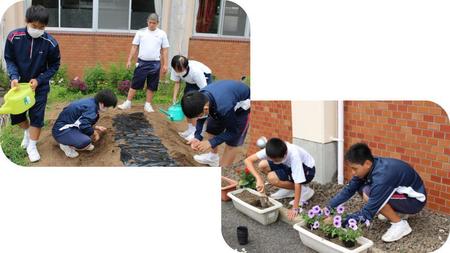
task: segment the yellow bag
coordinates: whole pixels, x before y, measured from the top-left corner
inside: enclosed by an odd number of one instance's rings
[[[19,83],[19,88],[10,89],[4,96],[4,103],[0,109],[0,114],[20,114],[30,109],[35,103],[35,92],[31,88],[29,83]]]

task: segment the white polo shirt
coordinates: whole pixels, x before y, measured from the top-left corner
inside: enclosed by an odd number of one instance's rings
[[[190,60],[188,61],[189,71],[186,76],[183,77],[182,75],[178,73],[172,68],[171,73],[171,80],[177,82],[181,81],[182,80],[188,83],[195,84],[200,88],[200,89],[207,86],[207,81],[205,75],[206,74],[211,74],[211,69],[204,64],[200,62],[194,60]]]
[[[165,32],[157,27],[154,31],[150,31],[147,27],[141,29],[137,31],[134,38],[132,42],[133,45],[138,45],[139,47],[138,58],[147,61],[156,61],[160,60],[160,52],[161,48],[168,48],[169,44],[167,36]]]
[[[302,183],[306,181],[303,168],[303,164],[311,168],[315,167],[315,160],[307,151],[300,147],[296,145],[292,144],[288,142],[285,142],[287,146],[287,153],[286,158],[281,163],[291,168],[292,173],[292,177],[295,183]],[[269,160],[266,153],[266,149],[262,149],[256,153],[257,157],[262,160],[264,159]]]

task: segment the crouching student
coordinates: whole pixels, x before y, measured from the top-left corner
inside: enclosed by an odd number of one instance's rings
[[[239,150],[239,147],[243,145],[249,125],[250,103],[250,88],[242,82],[231,80],[221,80],[213,83],[198,91],[191,91],[184,95],[181,102],[182,109],[187,118],[197,119],[196,130],[194,134],[195,138],[188,143],[194,151],[205,152],[210,152],[199,155],[195,155],[193,159],[202,164],[207,164],[212,167],[223,166],[230,166]],[[226,144],[222,158],[219,158],[218,151],[218,146],[223,143]],[[206,140],[203,140],[202,131],[206,121]]]
[[[171,65],[172,69],[171,74],[171,80],[175,82],[173,94],[173,103],[177,102],[178,93],[180,88],[180,80],[184,81],[186,85],[184,89],[184,94],[189,93],[187,92],[198,90],[205,87],[212,82],[212,76],[211,69],[204,64],[198,61],[190,60],[184,56],[180,55],[177,55],[172,58]],[[188,141],[194,139],[196,120],[187,118],[188,125],[188,129],[183,132],[180,132],[179,135],[184,138]]]
[[[289,204],[293,206],[288,215],[289,219],[294,219],[299,212],[299,204],[308,200],[313,196],[314,190],[306,185],[312,181],[315,175],[315,160],[309,153],[299,146],[284,141],[278,138],[271,138],[267,143],[265,148],[246,158],[244,162],[246,166],[255,177],[257,190],[263,194],[265,191],[265,184],[263,179],[254,166],[255,162],[260,161],[258,165],[258,169],[267,176],[269,183],[281,189],[271,195],[272,198],[277,199],[295,197]]]
[[[381,213],[380,218],[386,218],[390,221],[392,225],[382,237],[382,241],[389,242],[397,241],[412,232],[412,230],[407,221],[401,219],[398,213],[407,214],[415,214],[422,210],[426,203],[427,195],[423,181],[415,170],[408,164],[400,160],[391,158],[373,157],[372,153],[367,144],[362,143],[358,143],[351,146],[344,157],[353,171],[353,177],[347,186],[327,203],[329,208],[334,208],[348,200],[357,192],[361,195],[366,203],[361,210],[347,216],[343,224],[347,224],[348,220],[352,218],[360,222],[371,221],[377,213]]]
[[[114,107],[117,105],[117,99],[115,94],[110,90],[102,90],[96,94],[94,98],[87,98],[72,102],[69,106],[65,107],[58,117],[52,129],[52,135],[59,144],[60,149],[64,152],[67,157],[74,158],[80,154],[75,150],[84,150],[91,151],[95,148],[92,143],[97,141],[101,138],[102,133],[106,131],[105,127],[95,125],[99,119],[99,113],[107,110],[107,108]]]

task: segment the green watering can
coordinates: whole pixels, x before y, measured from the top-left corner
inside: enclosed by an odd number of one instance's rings
[[[167,118],[172,121],[181,121],[184,119],[184,115],[180,103],[176,103],[168,108],[168,110],[166,111],[160,108],[159,110],[166,115],[167,115]]]
[[[5,94],[4,99],[4,103],[0,109],[0,114],[20,114],[30,109],[35,103],[35,92],[31,88],[29,83],[19,83],[19,89],[15,88],[11,89]]]

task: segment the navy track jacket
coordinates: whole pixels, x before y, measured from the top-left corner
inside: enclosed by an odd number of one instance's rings
[[[353,218],[359,221],[371,220],[384,206],[395,192],[405,194],[412,198],[415,198],[422,202],[426,201],[426,191],[422,180],[416,171],[408,164],[400,160],[391,158],[383,158],[379,157],[374,159],[372,168],[368,175],[363,179],[354,176],[346,187],[327,203],[329,208],[334,208],[348,200],[357,192],[359,188],[365,185],[370,185],[371,189],[368,203],[365,204],[361,210],[347,216],[346,220]]]
[[[74,127],[78,128],[83,133],[90,136],[95,132],[93,127],[97,122],[99,118],[99,107],[97,103],[94,98],[86,98],[73,102],[63,109],[63,110],[59,115],[53,127],[52,131],[54,136],[58,136],[63,134],[68,129]]]
[[[250,88],[242,82],[231,80],[221,80],[212,83],[200,90],[200,92],[206,95],[209,101],[209,113],[208,117],[212,117],[213,119],[223,121],[225,125],[225,131],[209,140],[212,148],[214,148],[222,143],[235,138],[239,137],[239,131],[237,126],[236,113],[243,111],[250,110]],[[195,138],[199,140],[203,139],[201,134],[206,118],[198,119],[196,127]]]
[[[19,28],[9,33],[5,46],[4,57],[6,62],[8,74],[11,81],[16,79],[20,82],[28,82],[32,79],[36,79],[38,82],[38,87],[36,88],[36,92],[43,91],[49,91],[49,81],[59,68],[60,64],[60,53],[58,43],[52,36],[45,32],[40,38],[32,38],[28,33],[26,28]]]

